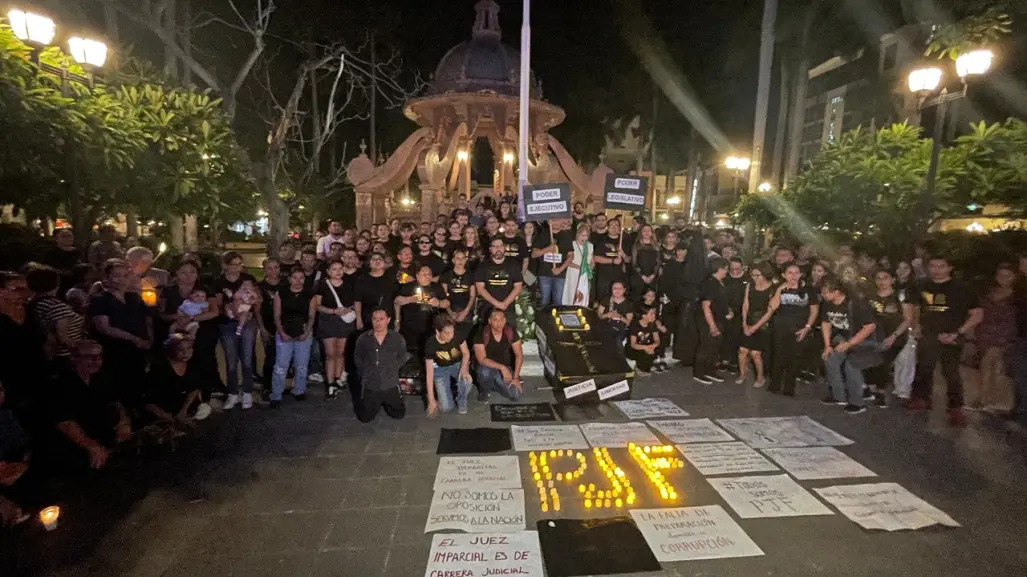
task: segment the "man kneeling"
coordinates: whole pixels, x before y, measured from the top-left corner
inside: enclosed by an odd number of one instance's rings
[[[504,310],[493,309],[488,318],[488,324],[481,329],[475,338],[474,347],[475,356],[479,365],[478,374],[485,401],[491,391],[495,390],[510,401],[517,401],[521,396],[523,391],[520,379],[520,373],[523,362],[523,354],[519,336],[514,328],[508,326]]]
[[[405,403],[399,388],[399,371],[408,358],[406,342],[400,334],[389,328],[390,320],[389,312],[384,309],[377,309],[371,315],[372,330],[364,333],[357,339],[354,352],[357,374],[360,384],[359,396],[354,399],[356,415],[360,421],[366,423],[372,421],[383,406],[387,415],[394,419],[401,419],[406,415]]]

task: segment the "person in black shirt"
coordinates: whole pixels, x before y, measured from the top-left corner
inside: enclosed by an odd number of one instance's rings
[[[685,306],[686,292],[686,265],[687,247],[683,242],[675,247],[673,259],[663,263],[658,280],[657,300],[658,304],[658,323],[665,328],[664,338],[661,344],[661,354],[666,351],[672,351],[673,342],[676,342],[681,312]],[[656,363],[659,370],[669,370],[667,359],[662,356]]]
[[[774,358],[771,367],[771,381],[767,391],[794,397],[797,374],[801,364],[804,343],[810,334],[813,324],[819,315],[819,295],[814,292],[810,286],[801,280],[801,269],[796,264],[787,264],[784,269],[784,279],[778,287],[770,303],[770,312],[774,317],[772,338]]]
[[[140,384],[145,378],[147,353],[153,341],[152,313],[143,302],[139,293],[126,291],[126,287],[130,281],[131,273],[127,263],[120,260],[110,260],[105,267],[106,279],[103,292],[91,298],[89,312],[93,322],[95,331],[100,337],[107,358],[117,360],[103,365],[104,376],[111,381],[121,400],[136,409],[140,398]]]
[[[516,326],[516,317],[514,303],[523,289],[523,280],[521,263],[505,257],[506,244],[500,236],[492,240],[489,246],[490,256],[489,260],[481,264],[476,272],[475,281],[477,295],[483,299],[479,318],[487,318],[492,309],[502,310],[511,326]]]
[[[82,255],[80,250],[74,245],[74,236],[71,229],[64,228],[54,229],[53,235],[54,245],[47,250],[40,261],[64,273],[70,272],[74,266],[82,261]]]
[[[724,328],[723,345],[721,353],[722,363],[726,363],[728,370],[737,369],[738,355],[742,331],[742,316],[741,312],[748,281],[744,264],[740,258],[736,257],[729,260],[728,276],[723,280],[727,295],[728,306],[732,313],[732,317],[726,324]]]
[[[876,291],[867,300],[873,310],[878,334],[884,338],[880,346],[881,357],[882,362],[876,366],[864,371],[864,379],[871,387],[875,394],[875,401],[878,406],[886,406],[886,393],[891,375],[891,366],[899,352],[903,350],[908,341],[908,335],[913,319],[913,306],[905,301],[905,295],[895,291],[895,277],[888,269],[877,270],[874,276]]]
[[[431,252],[441,259],[447,268],[450,262],[451,254],[456,243],[450,242],[447,238],[448,232],[445,225],[439,225],[434,228],[431,250]]]
[[[755,370],[754,388],[761,388],[765,385],[764,370],[764,354],[770,351],[770,332],[769,321],[774,312],[770,308],[770,303],[776,291],[772,281],[772,266],[768,263],[757,263],[750,271],[751,282],[746,285],[741,311],[742,323],[742,333],[738,355],[739,375],[736,384],[745,384],[749,356],[751,356]]]
[[[325,369],[326,389],[326,398],[331,399],[336,398],[338,391],[345,386],[345,353],[347,340],[355,329],[356,313],[354,307],[355,286],[344,282],[344,264],[339,261],[334,261],[329,264],[328,275],[317,287],[313,297],[313,305],[318,312],[316,334],[323,348]]]
[[[0,383],[6,386],[8,405],[11,409],[20,413],[29,408],[42,395],[38,383],[40,367],[46,364],[43,348],[44,343],[27,311],[27,303],[30,293],[24,276],[10,271],[0,271],[0,349],[4,354],[4,362],[0,362]]]
[[[427,336],[432,329],[434,316],[449,306],[444,290],[439,284],[432,281],[432,270],[426,266],[422,266],[417,272],[416,281],[402,286],[395,300],[396,321],[399,331],[412,351],[421,352]]]
[[[385,260],[382,254],[372,253],[368,261],[369,267],[368,272],[360,276],[356,284],[354,305],[357,312],[357,330],[361,331],[370,326],[372,311],[378,308],[392,310],[395,293],[395,279],[385,268]]]
[[[466,338],[470,332],[474,317],[474,307],[477,297],[477,289],[473,273],[467,269],[467,254],[462,248],[456,248],[452,254],[452,268],[441,275],[440,283],[446,292],[446,297],[449,302],[449,314],[457,325],[458,333]]]
[[[274,297],[279,291],[288,288],[288,280],[282,277],[279,260],[272,257],[264,260],[262,264],[264,278],[257,285],[262,297],[259,316],[261,341],[264,352],[264,363],[262,369],[261,379],[265,387],[269,387],[275,363],[275,351],[274,336],[275,332],[274,311]]]
[[[211,408],[201,402],[198,382],[189,373],[189,362],[193,353],[193,340],[183,333],[175,333],[165,340],[163,347],[165,359],[154,363],[147,377],[147,389],[144,395],[144,409],[159,421],[180,426],[189,426],[193,419],[202,420],[209,416]]]
[[[398,256],[400,251],[405,247],[413,248],[413,243],[412,239],[415,231],[415,226],[411,223],[403,223],[399,230],[399,236],[390,236],[389,242],[385,246],[391,254]]]
[[[507,399],[516,402],[523,393],[520,373],[523,363],[523,353],[519,335],[513,327],[509,326],[501,310],[493,308],[486,323],[477,333],[474,340],[474,352],[478,365],[479,384],[483,393],[482,400],[487,401],[489,393],[494,390]]]
[[[470,352],[464,336],[458,334],[455,329],[455,324],[451,318],[445,315],[438,315],[434,321],[434,334],[428,338],[423,356],[425,364],[428,402],[427,414],[432,417],[437,411],[448,412],[454,409],[454,399],[452,388],[455,383],[457,391],[455,402],[459,414],[467,414],[467,400],[472,381],[469,370]]]
[[[918,362],[912,396],[906,407],[915,410],[928,410],[931,404],[935,366],[940,362],[947,385],[950,424],[954,426],[965,426],[965,417],[963,410],[963,388],[959,365],[966,333],[983,321],[983,312],[977,295],[964,283],[951,277],[952,268],[946,257],[933,255],[928,262],[929,278],[918,282],[915,288],[907,294],[911,304],[920,308],[919,327],[922,337],[918,342]]]
[[[606,298],[610,295],[613,283],[625,280],[624,269],[624,263],[630,260],[621,245],[621,225],[619,219],[609,219],[607,226],[607,232],[599,236],[593,232],[593,244],[595,248],[596,278],[596,293],[599,300]]]
[[[432,272],[432,278],[436,283],[447,267],[446,260],[436,254],[433,250],[433,244],[431,240],[428,236],[422,236],[417,240],[418,253],[415,259],[418,267],[428,266]]]
[[[629,340],[627,350],[627,357],[636,361],[635,370],[637,376],[647,376],[652,367],[656,357],[656,351],[660,345],[660,334],[656,324],[656,308],[649,307],[642,310],[629,328]]]
[[[592,228],[591,241],[594,246],[598,245],[598,243],[606,237],[608,233],[608,218],[606,214],[601,212],[596,214]]]
[[[644,224],[639,230],[631,249],[631,259],[632,275],[630,281],[632,298],[638,301],[647,289],[657,289],[656,281],[659,271],[659,252],[652,226]]]
[[[448,226],[448,236],[447,243],[451,250],[456,247],[462,245],[464,241],[463,232],[463,226],[455,220],[452,220]]]
[[[320,266],[315,250],[310,249],[304,249],[301,254],[299,262],[305,276],[305,289],[309,292],[313,292],[316,286],[324,277],[324,273]]]
[[[711,261],[710,266],[713,272],[703,283],[700,289],[701,308],[704,322],[699,324],[699,333],[700,341],[693,369],[693,380],[708,385],[714,382],[723,382],[723,378],[717,376],[716,370],[722,344],[723,332],[728,321],[734,316],[729,306],[724,281],[728,273],[728,262],[719,258]]]
[[[518,228],[515,218],[507,218],[503,225],[501,237],[505,244],[505,255],[507,259],[515,261],[521,265],[522,274],[527,271],[530,254],[525,240],[518,235]]]
[[[635,307],[632,301],[626,297],[626,287],[624,281],[615,281],[611,288],[613,293],[598,302],[597,312],[601,319],[605,320],[615,339],[615,343],[622,352],[624,349],[625,341],[635,313]]]
[[[857,414],[865,411],[863,370],[877,365],[880,359],[877,350],[877,344],[871,338],[876,328],[873,312],[867,303],[861,299],[847,295],[842,283],[835,279],[827,279],[822,287],[821,324],[824,350],[822,354],[830,394],[822,402],[829,405],[844,405],[846,413]]]
[[[413,250],[410,246],[402,246],[396,256],[396,264],[390,269],[388,274],[391,276],[395,284],[394,289],[398,291],[402,286],[414,282],[416,278],[417,270],[417,266],[414,261]]]
[[[354,392],[354,408],[359,421],[366,423],[371,422],[377,415],[379,410],[383,407],[387,415],[394,419],[402,419],[406,413],[405,403],[399,387],[399,371],[409,358],[408,348],[401,335],[390,329],[391,320],[386,309],[375,309],[371,317],[371,329],[358,337],[354,349],[354,355],[359,385]]]
[[[275,336],[276,360],[272,379],[270,400],[272,408],[279,406],[285,387],[285,383],[291,363],[294,365],[294,386],[292,394],[298,400],[304,400],[308,373],[309,359],[313,343],[312,339],[316,309],[313,303],[313,294],[305,289],[303,270],[293,269],[288,278],[288,287],[277,292],[273,301]]]
[[[662,270],[666,264],[675,260],[678,243],[678,236],[676,232],[672,230],[668,230],[664,235],[663,239],[659,249],[659,264],[662,275]]]
[[[549,221],[551,233],[544,230],[540,231],[535,237],[532,248],[532,258],[538,259],[538,275],[540,295],[540,308],[556,305],[562,301],[564,289],[566,270],[572,261],[573,251],[573,236],[569,229],[570,221],[565,219]]]

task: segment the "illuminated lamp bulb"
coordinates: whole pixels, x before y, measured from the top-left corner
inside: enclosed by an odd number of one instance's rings
[[[675,491],[671,490],[669,492],[669,496],[671,500],[676,500],[677,498],[677,494]]]
[[[584,494],[585,498],[588,499],[592,498],[593,494],[591,491],[586,491]]]
[[[660,489],[660,494],[663,499],[667,499],[669,498],[669,494],[666,488],[661,486]]]
[[[529,452],[529,460],[535,460],[537,457],[536,453],[534,451],[530,451],[532,452]]]

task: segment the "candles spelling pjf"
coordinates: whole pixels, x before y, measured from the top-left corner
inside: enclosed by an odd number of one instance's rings
[[[60,512],[60,508],[57,506],[50,506],[41,510],[39,514],[39,518],[44,527],[48,531],[52,531],[57,528]]]
[[[670,469],[681,468],[685,465],[682,460],[672,456],[674,448],[670,446],[638,446],[632,443],[629,446],[629,452],[645,473],[650,482],[664,500],[676,501],[678,494],[660,471]],[[628,499],[628,505],[632,503],[633,499]]]

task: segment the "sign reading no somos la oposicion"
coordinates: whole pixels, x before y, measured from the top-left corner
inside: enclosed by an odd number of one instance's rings
[[[638,211],[644,209],[648,190],[648,183],[646,177],[609,174],[606,178],[605,193],[604,198],[606,208],[633,211]]]
[[[561,219],[572,218],[572,209],[570,199],[570,186],[567,182],[524,186],[524,199],[525,220],[537,222],[546,221],[552,219]]]

